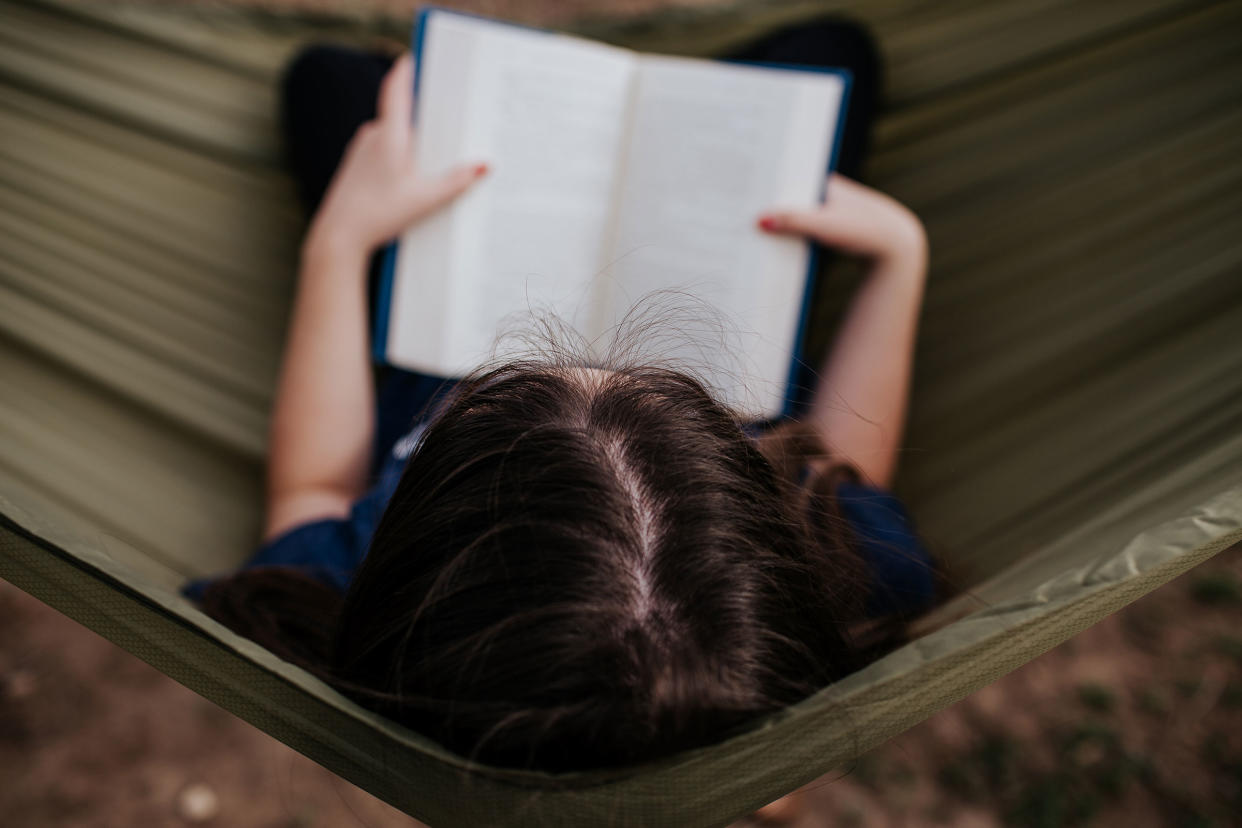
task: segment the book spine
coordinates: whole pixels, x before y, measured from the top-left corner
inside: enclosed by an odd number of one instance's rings
[[[799,321],[795,336],[784,407],[781,418],[791,418],[797,413],[796,408],[799,376],[803,365],[804,343],[808,326],[820,259],[820,245],[808,241],[809,248],[808,263]],[[824,68],[800,66],[782,66],[778,68],[792,68],[838,74],[844,83],[834,133],[831,139],[827,169],[819,193],[819,202],[823,202],[827,194],[827,178],[836,169],[837,159],[844,133],[845,120],[852,83],[852,73],[845,69]]]
[[[379,274],[373,317],[372,352],[374,361],[381,363],[386,362],[392,294],[395,277],[399,241],[394,241],[385,248]],[[411,40],[414,71],[412,94],[416,102],[419,87],[422,52],[429,14],[438,9],[430,6],[421,10],[414,22]],[[412,110],[412,119],[417,120],[417,105]]]

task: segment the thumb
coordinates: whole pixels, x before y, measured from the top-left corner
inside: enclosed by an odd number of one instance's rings
[[[416,182],[410,211],[412,220],[417,220],[449,204],[461,195],[490,170],[486,163],[462,164],[437,177],[421,179]]]
[[[822,219],[818,210],[779,210],[766,212],[759,216],[757,223],[758,227],[766,232],[779,235],[816,236],[823,230]]]

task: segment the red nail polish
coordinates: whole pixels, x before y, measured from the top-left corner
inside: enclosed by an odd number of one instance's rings
[[[474,176],[479,177],[485,175],[489,170],[489,165],[485,163],[480,163],[475,166],[473,170]]]
[[[777,227],[777,222],[773,217],[765,216],[760,218],[758,222],[760,228],[769,231],[775,230]]]

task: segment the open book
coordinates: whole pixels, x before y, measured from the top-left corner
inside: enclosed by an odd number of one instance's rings
[[[685,308],[705,310],[703,325],[681,324],[661,356],[698,373],[724,401],[755,417],[775,416],[785,411],[814,270],[810,246],[801,240],[770,237],[755,227],[763,209],[817,204],[835,156],[850,78],[846,70],[815,70],[640,54],[604,44],[436,9],[421,13],[415,30],[417,166],[430,175],[474,159],[490,162],[491,173],[454,204],[410,230],[388,253],[376,316],[376,356],[380,360],[427,373],[458,377],[497,355],[497,336],[524,313],[551,310],[590,340],[608,341],[608,332],[643,298],[662,290],[695,298]],[[660,301],[678,305],[677,295],[663,294]]]

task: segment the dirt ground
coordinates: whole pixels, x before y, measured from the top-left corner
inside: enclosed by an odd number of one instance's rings
[[[808,787],[798,826],[845,826],[1221,826],[1242,824],[1242,547],[1231,550],[857,761],[852,767]],[[408,827],[415,823],[13,587],[0,581],[0,824],[12,826],[226,826],[239,828]]]

